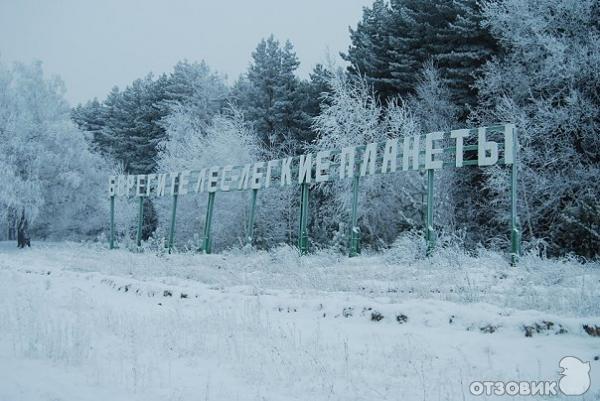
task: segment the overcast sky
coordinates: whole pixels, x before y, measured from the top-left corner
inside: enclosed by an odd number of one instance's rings
[[[72,104],[96,97],[103,98],[113,85],[123,86],[151,71],[155,73],[168,72],[178,60],[199,61],[203,59],[212,67],[227,75],[231,83],[247,68],[253,50],[261,38],[273,33],[280,40],[290,39],[294,45],[301,62],[300,74],[305,77],[316,63],[324,61],[328,53],[336,57],[340,51],[345,51],[349,43],[348,26],[355,26],[360,18],[363,6],[372,4],[371,0],[140,0],[0,0],[0,60],[4,62],[42,60],[46,74],[59,74],[67,85],[67,98]]]

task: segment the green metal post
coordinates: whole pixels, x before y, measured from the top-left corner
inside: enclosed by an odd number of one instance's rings
[[[114,237],[115,239],[114,230],[114,212],[115,200],[115,196],[111,196],[110,199],[110,232],[109,245],[109,249],[113,249],[115,248],[114,243]]]
[[[516,129],[513,129],[513,163],[511,167],[511,263],[514,267],[518,261],[520,254],[520,250],[521,234],[519,228],[517,210],[517,185],[518,181],[517,178],[518,170],[517,159],[518,161],[517,152],[517,140]]]
[[[249,245],[253,245],[253,231],[255,215],[255,210],[256,206],[257,196],[258,189],[254,189],[252,190],[251,199],[251,204],[247,231],[248,229],[247,236],[247,241]]]
[[[174,242],[174,241],[176,214],[178,195],[176,194],[173,195],[172,212],[170,228],[169,236],[168,245],[169,252],[171,252]]]
[[[301,256],[308,253],[308,234],[307,230],[308,216],[308,210],[309,188],[307,183],[301,184],[301,194],[300,217],[299,234],[298,245]]]
[[[349,257],[357,256],[360,252],[360,233],[359,228],[357,224],[357,214],[358,198],[359,180],[359,176],[354,176],[352,184],[352,200],[351,217],[350,238]]]
[[[143,205],[144,199],[141,195],[139,198],[138,223],[136,239],[136,243],[139,248],[141,245],[142,235],[143,219],[144,207]]]
[[[427,203],[426,226],[427,256],[430,256],[435,246],[435,233],[433,227],[433,190],[434,170],[430,168],[427,172]]]
[[[215,192],[210,192],[208,196],[208,200],[206,216],[204,228],[203,240],[202,249],[206,254],[210,254],[212,246],[212,240],[210,230],[211,232],[211,226],[213,211],[214,206]]]

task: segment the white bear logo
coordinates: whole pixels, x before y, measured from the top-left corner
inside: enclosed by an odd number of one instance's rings
[[[569,396],[575,396],[584,394],[590,388],[590,362],[584,362],[575,357],[568,356],[561,359],[559,363],[559,367],[562,368],[561,377],[559,381],[559,387],[562,393]]]

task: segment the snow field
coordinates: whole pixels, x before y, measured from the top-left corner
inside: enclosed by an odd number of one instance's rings
[[[600,372],[598,339],[587,334],[582,325],[599,325],[598,265],[525,257],[521,266],[512,269],[500,255],[484,251],[476,258],[447,248],[428,261],[408,256],[406,250],[350,259],[325,251],[300,259],[293,249],[284,247],[272,252],[233,251],[220,255],[133,253],[125,250],[109,251],[93,245],[65,244],[43,244],[19,253],[9,244],[2,244],[0,262],[0,400],[140,399],[147,400],[435,400],[486,399],[469,395],[468,386],[472,380],[531,380],[558,379],[558,360],[568,354],[592,361],[592,388],[582,400],[600,396]]]

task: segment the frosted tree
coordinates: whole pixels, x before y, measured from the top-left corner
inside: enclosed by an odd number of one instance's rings
[[[422,66],[415,90],[415,94],[408,97],[407,106],[410,110],[414,119],[418,122],[422,134],[439,131],[448,131],[459,127],[458,119],[460,108],[452,100],[452,93],[441,73],[433,61],[429,60]],[[471,169],[462,169],[461,171],[445,168],[434,173],[434,206],[434,222],[438,229],[449,231],[454,231],[461,228],[456,222],[468,220],[465,215],[460,215],[464,207],[471,197],[477,197],[477,195],[468,190],[470,181],[476,173]],[[425,203],[425,189],[423,188],[422,195],[423,199],[422,203]]]
[[[64,87],[59,78],[45,79],[40,62],[29,65],[16,64],[11,70],[0,63],[0,153],[1,187],[0,192],[1,218],[8,221],[10,226],[27,224],[35,238],[78,238],[84,235],[98,234],[105,227],[107,202],[102,199],[107,170],[101,158],[90,151],[83,135],[71,122],[69,106],[63,97]]]
[[[389,138],[396,137],[400,138],[420,132],[420,127],[409,108],[400,101],[393,101],[385,107],[379,102],[371,86],[363,79],[354,80],[338,72],[331,80],[332,93],[325,98],[323,111],[315,120],[314,127],[319,135],[314,149],[337,149],[349,146],[377,141],[384,141]],[[360,178],[359,221],[364,242],[376,246],[381,246],[392,242],[399,232],[420,226],[422,205],[421,198],[423,183],[421,175],[417,172],[370,176]],[[349,229],[349,217],[351,197],[351,181],[341,181],[323,184],[320,189],[325,194],[320,205],[319,222],[314,224],[316,233],[324,242],[327,237],[331,238],[331,231],[338,232],[338,238],[344,239]]]
[[[248,128],[239,112],[230,109],[226,114],[216,116],[205,126],[198,126],[195,115],[181,109],[170,115],[164,122],[168,139],[162,143],[158,161],[159,171],[170,171],[199,170],[213,166],[241,165],[255,161],[259,158],[259,150],[254,133]],[[221,248],[243,243],[247,229],[245,225],[250,200],[247,192],[234,191],[230,193],[222,192],[217,193],[214,212],[213,239],[213,248]],[[202,193],[195,196],[180,197],[177,215],[177,236],[179,244],[187,244],[192,248],[198,248],[199,236],[204,226],[208,193]],[[161,224],[160,232],[166,232],[170,219],[170,199],[156,202]]]
[[[459,110],[455,103],[451,99],[451,92],[435,63],[430,60],[423,64],[416,82],[415,94],[408,97],[408,104],[414,114],[414,117],[420,122],[422,129],[426,132],[431,132],[443,130],[447,131],[456,127],[456,122]]]
[[[520,148],[520,212],[525,239],[545,242],[551,253],[560,254],[573,250],[585,256],[592,256],[600,250],[600,220],[598,216],[600,193],[600,135],[600,74],[598,67],[600,60],[600,8],[595,0],[570,1],[550,0],[505,0],[484,2],[483,7],[486,25],[502,45],[504,56],[487,64],[477,85],[481,96],[481,106],[473,120],[477,122],[509,121],[517,123]],[[506,196],[508,181],[505,169],[490,169],[486,189],[496,195],[486,211],[497,225],[506,227],[508,209]]]

